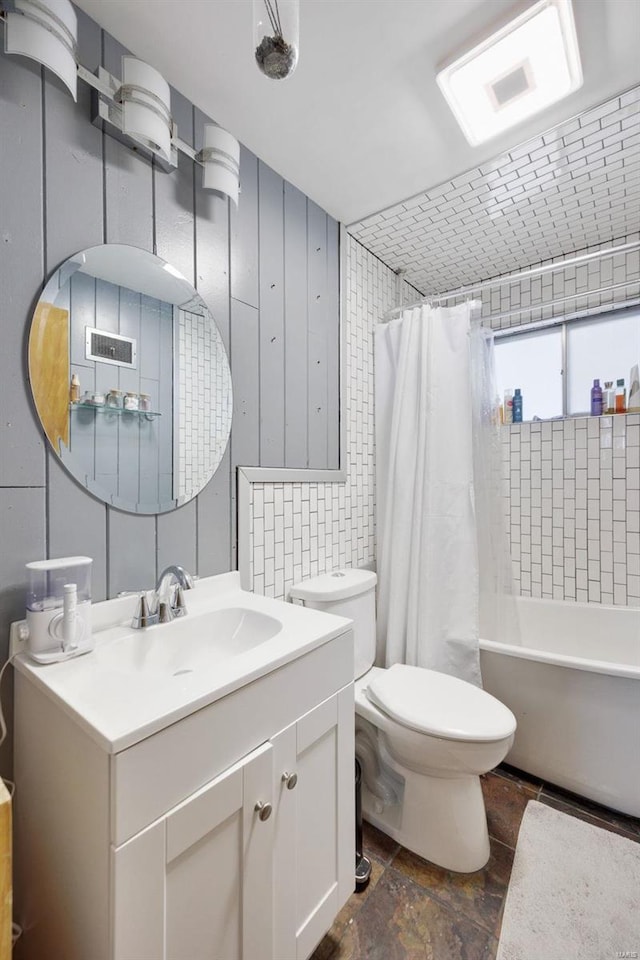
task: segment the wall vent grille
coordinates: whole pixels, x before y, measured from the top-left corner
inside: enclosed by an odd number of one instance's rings
[[[90,327],[86,327],[86,359],[131,368],[136,368],[137,344],[136,340]]]

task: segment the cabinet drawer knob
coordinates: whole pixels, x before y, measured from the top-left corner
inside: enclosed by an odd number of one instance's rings
[[[270,803],[262,801],[258,801],[255,806],[254,810],[258,813],[259,819],[262,821],[266,821],[271,816],[272,810],[272,806]]]
[[[292,773],[284,772],[282,776],[282,782],[285,783],[288,790],[293,790],[298,782],[298,777],[296,773]]]

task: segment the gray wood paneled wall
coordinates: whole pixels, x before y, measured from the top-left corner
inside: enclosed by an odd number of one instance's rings
[[[165,564],[176,562],[203,576],[235,568],[235,469],[237,465],[338,468],[339,342],[338,223],[243,147],[241,154],[241,195],[238,209],[202,189],[199,170],[181,154],[178,171],[166,175],[90,123],[90,90],[79,82],[78,104],[52,77],[29,60],[0,54],[0,307],[2,338],[0,357],[0,661],[6,654],[9,622],[24,615],[25,563],[36,558],[83,554],[93,556],[93,598],[98,601],[122,590],[150,587]],[[26,345],[31,314],[46,278],[72,253],[105,242],[127,243],[155,252],[191,279],[215,316],[230,357],[234,390],[234,420],[230,444],[216,476],[196,499],[174,512],[156,516],[137,516],[106,507],[78,485],[47,448],[35,414],[26,378]],[[120,77],[123,48],[79,10],[79,61],[93,71],[100,65]],[[181,138],[200,149],[204,115],[172,89],[172,109]],[[8,715],[12,714],[7,677],[3,700]],[[6,755],[1,768],[10,769],[10,756]]]
[[[147,393],[158,418],[147,418],[132,414],[122,416],[109,412],[107,407],[93,410],[82,405],[71,410],[68,457],[63,447],[62,460],[80,482],[85,474],[87,489],[100,491],[104,498],[117,505],[119,501],[134,508],[141,504],[169,504],[173,497],[173,378],[160,375],[167,367],[166,357],[172,355],[174,339],[174,307],[170,304],[78,271],[73,274],[63,296],[56,297],[56,304],[70,311],[71,318],[81,316],[81,322],[71,322],[70,347],[71,372],[78,376],[81,393],[97,391],[105,395],[114,387],[122,392]],[[136,344],[139,359],[131,369],[86,358],[85,328],[90,326],[132,338]]]

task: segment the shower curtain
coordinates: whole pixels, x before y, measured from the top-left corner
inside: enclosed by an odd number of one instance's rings
[[[470,319],[476,303],[467,303],[449,308],[418,307],[405,311],[402,317],[376,327],[376,436],[378,565],[378,663],[388,666],[398,662],[434,669],[480,685],[479,651],[481,586],[485,615],[493,617],[495,600],[509,574],[504,561],[494,564],[491,555],[503,551],[499,472],[500,464],[494,401],[491,334]]]

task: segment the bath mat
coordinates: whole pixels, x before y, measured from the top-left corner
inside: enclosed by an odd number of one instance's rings
[[[496,960],[612,960],[616,957],[640,957],[640,845],[531,800],[526,808],[518,839]]]

